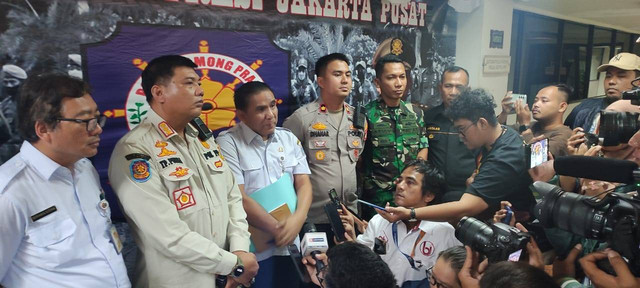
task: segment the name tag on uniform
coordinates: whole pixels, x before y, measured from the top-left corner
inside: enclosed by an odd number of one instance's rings
[[[112,243],[113,243],[117,253],[120,254],[123,248],[123,246],[118,233],[115,227],[116,226],[111,225],[110,232],[110,236]]]
[[[46,209],[31,216],[32,221],[35,222],[44,217],[57,211],[57,209],[55,205]]]

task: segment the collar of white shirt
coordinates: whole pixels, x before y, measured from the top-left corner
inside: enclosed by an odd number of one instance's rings
[[[30,142],[24,141],[21,147],[20,151],[20,155],[27,165],[31,167],[35,171],[39,174],[45,179],[49,180],[57,170],[64,167],[54,161],[32,145]],[[75,170],[80,160],[73,164]]]

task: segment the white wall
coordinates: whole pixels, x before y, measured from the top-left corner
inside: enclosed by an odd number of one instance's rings
[[[507,92],[508,80],[508,73],[496,74],[483,73],[483,57],[487,55],[510,56],[510,50],[513,9],[513,4],[512,0],[482,0],[482,5],[470,13],[458,13],[458,19],[456,41],[456,65],[460,66],[468,70],[470,74],[470,86],[473,88],[484,88],[494,96],[495,101],[498,106],[496,113],[500,112],[499,103]],[[497,30],[504,31],[503,49],[489,48],[491,30]]]

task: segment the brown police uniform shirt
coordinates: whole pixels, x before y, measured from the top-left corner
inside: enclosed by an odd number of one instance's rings
[[[313,200],[308,215],[308,221],[317,224],[325,224],[329,222],[322,206],[330,201],[328,193],[330,189],[335,188],[342,202],[354,211],[357,211],[356,199],[357,185],[356,164],[363,150],[366,137],[366,129],[356,129],[353,125],[354,107],[344,103],[344,112],[340,123],[336,123],[324,104],[321,97],[313,102],[301,107],[284,121],[283,126],[292,131],[301,142],[307,157],[311,173],[310,178],[313,189]]]

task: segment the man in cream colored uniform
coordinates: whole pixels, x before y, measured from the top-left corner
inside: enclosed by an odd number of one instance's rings
[[[328,239],[333,239],[328,219],[324,211],[323,206],[330,201],[328,193],[330,189],[335,188],[342,202],[356,212],[356,194],[357,188],[356,163],[362,153],[366,136],[365,132],[367,127],[359,129],[353,126],[354,108],[344,102],[352,87],[352,81],[348,58],[344,54],[334,53],[322,57],[316,62],[315,71],[318,78],[317,82],[321,89],[320,97],[315,101],[300,108],[284,121],[283,127],[290,129],[301,142],[307,156],[311,173],[310,177],[313,189],[313,199],[308,215],[308,221],[315,224],[318,230],[327,233]],[[363,113],[359,117],[366,117]]]
[[[228,282],[249,285],[257,272],[258,266],[254,255],[247,252],[249,248],[249,236],[245,213],[242,204],[242,197],[231,172],[221,156],[217,145],[213,138],[200,141],[197,131],[188,122],[201,114],[203,91],[193,61],[173,54],[153,59],[142,73],[142,85],[151,108],[147,113],[147,118],[118,142],[111,157],[109,168],[109,178],[130,225],[140,252],[136,267],[137,277],[134,281],[136,287],[215,287],[216,275],[228,275]]]

